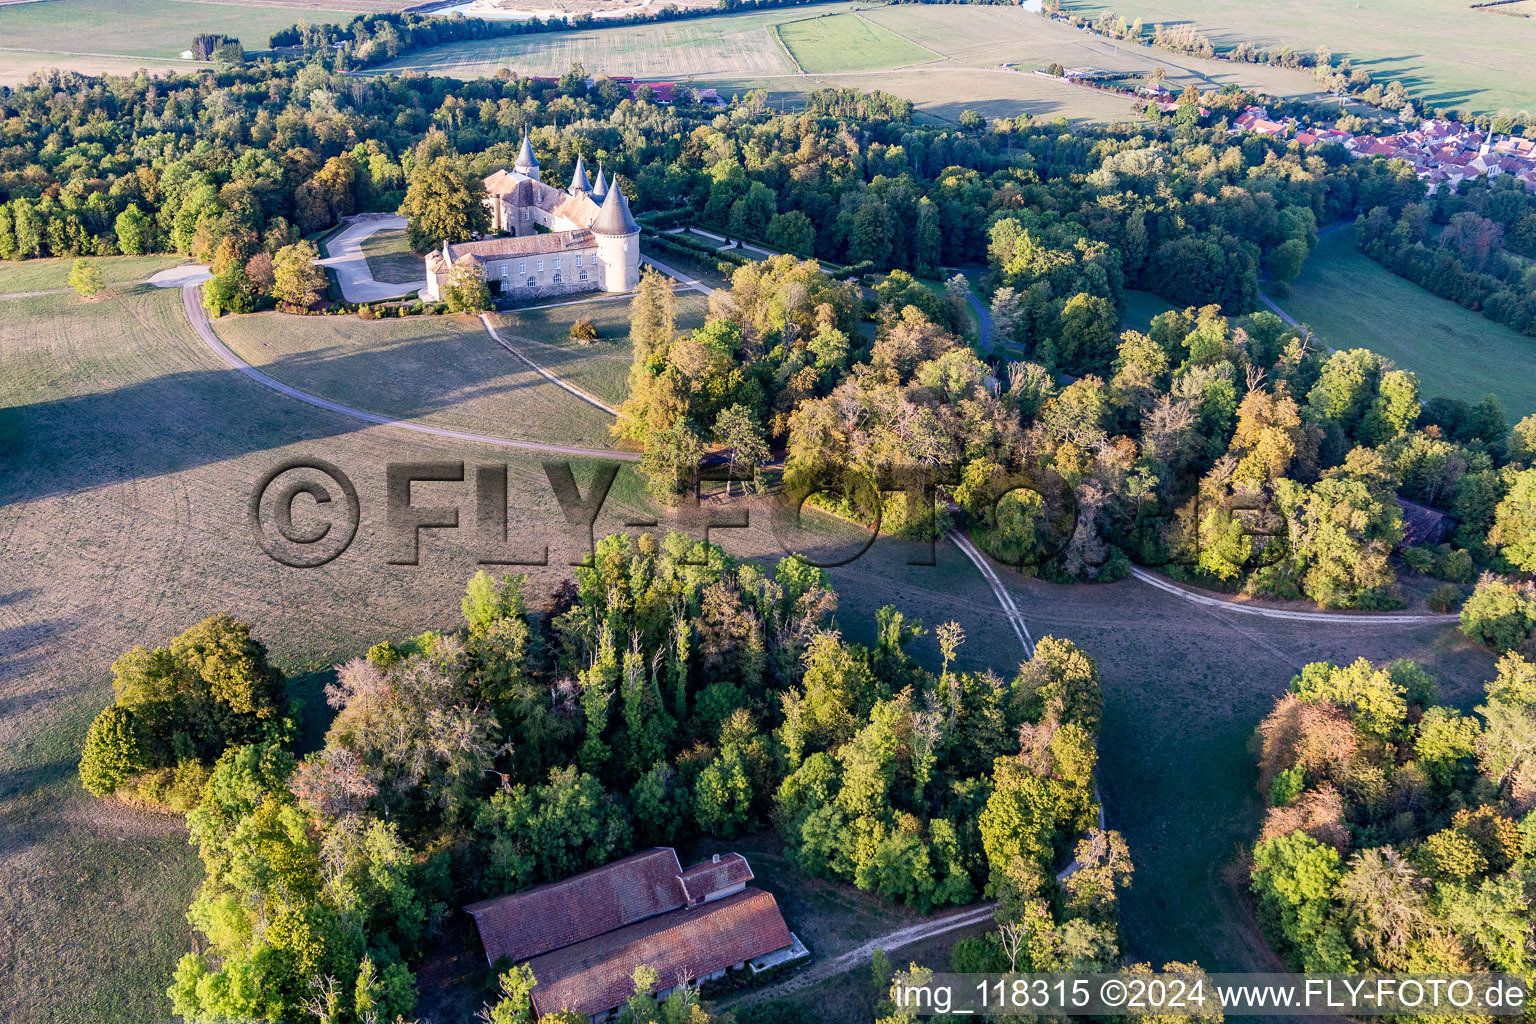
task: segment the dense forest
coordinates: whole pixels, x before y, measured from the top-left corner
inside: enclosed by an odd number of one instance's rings
[[[1260,787],[1271,803],[1252,861],[1251,886],[1267,936],[1293,969],[1301,971],[1505,972],[1524,975],[1530,969],[1528,880],[1536,862],[1536,785],[1530,751],[1532,713],[1536,706],[1536,666],[1514,654],[1504,656],[1474,716],[1437,704],[1435,680],[1409,660],[1376,667],[1363,659],[1345,667],[1320,662],[1306,666],[1258,730]]]
[[[538,608],[527,605],[523,577],[475,576],[463,601],[464,627],[381,645],[340,667],[325,696],[334,714],[322,749],[298,757],[282,680],[245,624],[213,617],[158,649],[134,648],[114,665],[116,700],[91,725],[79,772],[89,790],[182,810],[207,872],[188,915],[207,943],[182,959],[169,993],[175,1012],[189,1020],[294,1019],[319,1007],[320,1021],[393,1020],[415,1004],[413,970],[457,905],[586,871],[639,847],[777,827],[799,869],[921,908],[968,902],[985,892],[1005,900],[1007,919],[1028,924],[1036,970],[1080,959],[1085,943],[1106,968],[1119,960],[1116,890],[1130,879],[1123,840],[1098,830],[1094,774],[1101,699],[1096,665],[1070,643],[1046,637],[1010,678],[949,667],[965,633],[956,623],[940,624],[941,671],[926,671],[905,650],[924,628],[892,607],[880,610],[873,647],[846,642],[835,624],[836,597],[822,571],[788,557],[769,570],[676,535],[604,538],[590,566]],[[1055,873],[1075,850],[1080,869],[1063,885]]]

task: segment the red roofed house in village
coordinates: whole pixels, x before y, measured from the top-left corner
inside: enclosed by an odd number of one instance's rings
[[[674,850],[656,847],[571,878],[465,907],[476,923],[489,964],[501,959],[527,962],[536,979],[532,1000],[539,1015],[570,1009],[602,1021],[632,995],[634,968],[644,965],[657,969],[664,993],[681,983],[693,984],[722,977],[729,971],[749,968],[755,973],[810,955],[787,927],[772,894],[747,886],[754,876],[745,858],[732,852],[683,870]]]

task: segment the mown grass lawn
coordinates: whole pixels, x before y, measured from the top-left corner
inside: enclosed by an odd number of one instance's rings
[[[894,68],[941,59],[941,55],[853,13],[840,13],[785,23],[778,26],[778,34],[805,72],[853,71]]]
[[[406,232],[402,230],[378,231],[366,237],[359,244],[372,275],[376,280],[391,284],[409,284],[422,280],[425,274],[423,259],[411,251],[408,244]]]
[[[536,363],[614,407],[628,398],[628,375],[633,357],[628,333],[631,303],[627,298],[502,312],[498,318],[499,335]],[[705,297],[691,290],[676,293],[677,325],[680,331],[692,330],[702,325],[708,308]],[[580,318],[590,318],[599,333],[597,341],[585,344],[570,339],[570,326]]]
[[[1364,346],[1393,360],[1399,367],[1419,374],[1424,398],[1443,396],[1474,402],[1495,393],[1511,420],[1536,412],[1536,341],[1439,297],[1394,274],[1354,249],[1350,228],[1323,235],[1286,296],[1272,296],[1291,315],[1314,330],[1325,344],[1340,349]]]
[[[478,319],[468,315],[426,316],[364,321],[354,316],[300,317],[273,312],[221,318],[214,323],[215,332],[241,357],[277,379],[305,391],[372,413],[504,437],[605,448],[612,447],[607,415],[563,391],[508,354],[489,335]]]

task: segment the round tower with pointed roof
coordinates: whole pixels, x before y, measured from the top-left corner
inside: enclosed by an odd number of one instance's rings
[[[598,214],[590,229],[594,234],[602,269],[604,290],[610,292],[623,292],[632,290],[639,285],[639,226],[632,215],[627,200],[615,181],[608,190]]]
[[[600,162],[599,173],[593,186],[590,192],[590,196],[594,201],[600,205],[605,199],[608,191],[608,186],[605,178],[603,165]]]
[[[578,159],[568,191],[573,196],[591,192],[591,184],[587,176],[583,158],[578,154]]]
[[[525,130],[518,156],[514,165],[514,170],[534,180],[539,180],[540,172],[538,161],[534,155],[529,134]]]

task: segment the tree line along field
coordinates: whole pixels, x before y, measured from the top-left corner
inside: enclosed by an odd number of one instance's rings
[[[240,38],[246,50],[266,49],[271,34],[300,20],[343,22],[358,14],[357,8],[301,7],[285,4],[251,5],[183,0],[43,0],[0,7],[0,40],[6,48],[74,54],[172,58],[191,47],[194,36],[204,33],[221,33]],[[44,59],[33,66],[51,66]]]
[[[1365,347],[1391,358],[1399,367],[1419,374],[1425,397],[1443,396],[1473,402],[1495,393],[1511,422],[1536,411],[1536,341],[1427,291],[1394,274],[1355,249],[1350,228],[1323,234],[1287,294],[1275,299],[1290,315],[1315,330],[1323,343],[1337,349]]]
[[[1130,19],[1141,17],[1146,26],[1190,21],[1221,50],[1245,41],[1274,50],[1286,45],[1298,52],[1312,52],[1320,45],[1370,71],[1377,81],[1400,80],[1416,97],[1432,105],[1478,113],[1512,112],[1536,108],[1536,87],[1528,71],[1536,50],[1536,18],[1509,15],[1503,7],[1473,9],[1464,3],[1447,3],[1442,0],[1278,0],[1260,5],[1238,0],[1109,0],[1092,2],[1069,1],[1063,9],[1095,19],[1105,9]]]
[[[941,55],[912,42],[855,13],[840,13],[784,23],[777,26],[778,35],[801,69],[809,73],[821,72],[897,68],[941,59]]]

